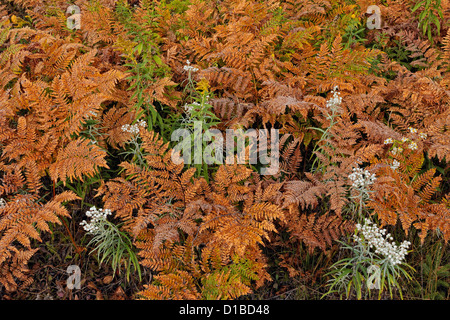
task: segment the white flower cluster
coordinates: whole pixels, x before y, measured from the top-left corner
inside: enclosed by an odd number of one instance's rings
[[[419,132],[419,134],[417,129],[411,127],[407,128],[409,129],[410,133],[418,133],[419,136],[422,140],[423,140],[427,139],[427,133],[421,132]]]
[[[408,127],[408,128],[411,134],[412,133],[417,133],[418,130],[414,128],[410,127]]]
[[[376,175],[371,173],[367,170],[363,170],[360,168],[353,168],[353,173],[348,176],[349,179],[353,181],[352,187],[356,189],[361,189],[365,188],[370,185],[373,184],[376,179]]]
[[[390,166],[392,170],[395,170],[399,168],[400,164],[400,162],[394,159],[392,165]]]
[[[422,140],[425,140],[427,138],[427,134],[423,132],[420,132],[418,133],[418,131],[417,129],[410,127],[408,127],[409,131],[414,134],[415,133],[417,133]]]
[[[128,124],[122,125],[121,130],[125,132],[128,132],[134,134],[138,134],[139,132],[139,127],[141,127],[145,128],[147,125],[145,121],[143,120],[138,120],[136,124],[132,125]]]
[[[107,220],[107,216],[112,214],[111,210],[107,209],[95,208],[97,207],[93,206],[86,212],[86,216],[92,219],[89,223],[85,220],[84,220],[79,224],[83,226],[83,227],[86,232],[94,234],[99,231],[99,222]]]
[[[6,201],[2,198],[0,198],[0,209],[5,207],[6,205]]]
[[[402,143],[409,142],[408,148],[412,150],[417,150],[418,146],[417,143],[405,137],[402,137],[401,141]],[[403,149],[402,150],[403,152]]]
[[[418,146],[416,142],[411,140],[410,139],[406,137],[402,137],[400,141],[403,143],[409,142],[409,145],[406,147],[412,150],[417,150]],[[399,147],[395,147],[390,151],[394,154],[398,154],[402,152],[403,152],[403,148]],[[394,140],[392,138],[388,138],[384,140],[384,144],[393,144]],[[424,140],[427,138],[427,134],[422,132],[418,134],[421,139]],[[411,128],[412,127],[409,128],[411,133],[417,133],[417,129]]]
[[[413,150],[417,150],[418,147],[416,142],[413,141],[412,140],[408,146],[409,149]]]
[[[395,155],[402,153],[405,150],[401,147],[394,147],[393,149],[392,147],[391,153]],[[412,150],[416,150],[417,149],[417,145],[416,143],[412,143],[407,147]]]
[[[188,71],[193,72],[197,72],[199,69],[190,65],[190,61],[188,60],[185,62],[187,63],[183,68],[184,70],[190,72]]]
[[[331,92],[333,96],[333,97],[326,101],[326,106],[332,110],[334,109],[338,109],[342,102],[342,97],[341,99],[340,94],[337,90],[336,92],[336,87],[334,91],[333,89]]]
[[[393,149],[392,147],[391,153],[395,155],[399,154],[403,152],[403,148],[399,147],[394,147]]]
[[[367,241],[369,248],[374,248],[376,254],[380,254],[387,258],[392,265],[394,266],[403,262],[407,254],[407,250],[411,243],[406,240],[398,246],[392,242],[393,238],[389,233],[387,235],[385,229],[380,229],[374,224],[370,221],[366,219],[364,224],[366,225],[356,224],[357,231],[362,233],[362,237],[355,235],[355,240],[361,243],[365,240]]]
[[[191,113],[193,109],[201,106],[201,104],[195,101],[189,104],[185,104],[183,107],[184,109],[187,113]]]

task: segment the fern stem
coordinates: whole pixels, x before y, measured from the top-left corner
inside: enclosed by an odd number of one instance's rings
[[[67,223],[64,218],[59,219],[61,220],[65,227],[68,233],[70,239],[75,248],[77,254],[81,254],[82,252],[86,250],[86,248],[81,246],[78,246],[75,241],[71,232],[67,224]]]

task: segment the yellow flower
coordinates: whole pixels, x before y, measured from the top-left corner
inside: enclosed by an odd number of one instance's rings
[[[203,93],[207,93],[210,86],[208,80],[204,78],[202,78],[197,84],[196,90],[197,90]]]

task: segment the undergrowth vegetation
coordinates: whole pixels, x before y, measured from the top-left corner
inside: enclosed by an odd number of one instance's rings
[[[221,0],[125,1],[125,0],[0,0],[0,296],[2,299],[450,299],[450,0]],[[178,129],[189,133],[194,146],[206,150],[213,137],[203,135],[202,146],[196,145],[196,136],[211,132],[252,130],[260,134],[258,150],[274,156],[273,144],[261,143],[261,132],[276,132],[279,134],[278,170],[271,170],[265,160],[240,162],[174,162],[173,151],[178,151],[173,136]],[[81,282],[78,288],[66,286],[69,265],[81,268]],[[369,5],[379,8],[379,28],[369,28]],[[243,139],[247,152],[253,147],[250,139]],[[225,141],[214,140],[225,151]]]

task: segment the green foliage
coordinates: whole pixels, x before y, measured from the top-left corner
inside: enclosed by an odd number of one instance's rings
[[[210,175],[209,167],[206,162],[196,159],[199,155],[203,158],[204,151],[208,145],[208,141],[215,143],[210,130],[214,128],[219,122],[219,118],[212,112],[212,106],[209,102],[212,96],[208,89],[210,84],[204,79],[196,84],[195,91],[191,91],[191,95],[188,95],[192,102],[186,103],[183,107],[185,112],[183,117],[178,123],[178,129],[186,129],[190,134],[190,139],[182,139],[183,147],[191,151],[191,165],[195,167],[197,176],[202,175],[208,182]],[[193,88],[194,84],[190,77],[190,71],[189,73],[189,82]],[[196,141],[201,141],[201,146],[197,145]],[[189,88],[188,84],[185,88]],[[211,165],[218,164],[219,163],[214,163]],[[211,159],[214,159],[212,155]]]
[[[141,280],[141,268],[131,240],[127,233],[120,230],[120,225],[117,225],[105,219],[100,219],[96,224],[97,230],[87,245],[93,247],[92,251],[89,253],[96,253],[100,265],[104,263],[111,265],[113,272],[113,276],[117,273],[121,274],[123,267],[125,270],[126,278],[129,282],[132,270],[138,274],[139,280]]]
[[[441,300],[448,299],[450,284],[450,264],[448,251],[441,241],[439,241],[429,247],[425,255],[425,259],[421,261],[417,271],[415,293],[421,296],[422,299]]]
[[[127,78],[132,84],[127,89],[133,91],[131,99],[136,101],[133,107],[137,112],[138,116],[144,115],[144,117],[147,121],[149,130],[157,130],[164,131],[165,127],[164,119],[158,111],[154,102],[154,98],[149,95],[148,88],[156,84],[158,80],[170,75],[170,68],[162,62],[160,48],[162,40],[157,31],[158,25],[157,19],[161,16],[156,12],[155,4],[151,1],[142,1],[141,6],[144,15],[137,19],[135,11],[132,10],[126,1],[119,1],[116,6],[115,12],[118,20],[123,26],[133,42],[134,46],[124,66],[128,67],[131,75]]]
[[[366,299],[371,297],[371,290],[376,289],[378,293],[379,300],[383,293],[388,289],[391,300],[393,297],[393,289],[397,289],[401,299],[403,299],[401,279],[410,280],[412,279],[411,271],[415,271],[410,265],[405,262],[395,265],[391,263],[387,257],[371,251],[372,246],[362,237],[362,241],[355,241],[351,244],[340,242],[343,250],[349,250],[350,256],[339,260],[331,266],[331,270],[327,274],[330,278],[328,286],[330,290],[323,296],[335,293],[339,294],[341,298],[344,293],[347,299],[354,295],[358,300],[364,298]]]
[[[168,0],[166,1],[161,1],[160,6],[163,7],[168,8],[171,12],[178,13],[182,13],[186,11],[189,7],[191,5],[191,1],[189,0]]]
[[[236,256],[231,264],[215,271],[203,279],[202,284],[202,295],[204,299],[209,300],[219,300],[217,299],[227,300],[237,296],[237,292],[246,286],[250,286],[251,281],[255,281],[258,279],[258,275],[254,271],[253,263],[249,259],[238,257]],[[218,277],[221,277],[220,281],[218,281]],[[220,287],[216,284],[220,282]]]
[[[440,21],[444,19],[442,9],[441,0],[421,0],[416,3],[415,6],[411,9],[412,13],[417,11],[421,11],[418,17],[419,23],[419,28],[422,30],[423,34],[427,36],[429,41],[433,43],[434,42],[433,37],[432,25],[436,26],[436,32],[439,37],[440,35],[441,27],[441,23]]]

